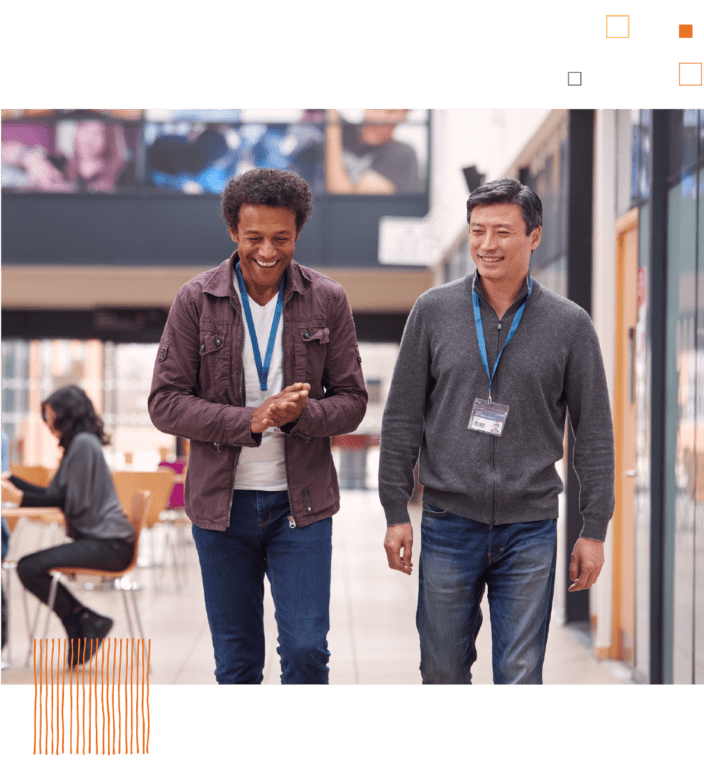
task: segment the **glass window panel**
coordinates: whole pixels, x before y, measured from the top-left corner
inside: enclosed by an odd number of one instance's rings
[[[697,161],[698,149],[698,110],[691,110],[683,110],[683,146],[682,169],[683,172],[687,171]]]
[[[640,145],[638,192],[640,199],[648,199],[650,195],[651,152],[650,143],[650,110],[641,110]]]
[[[697,353],[696,470],[697,481],[695,527],[693,539],[695,551],[694,571],[697,576],[695,587],[694,614],[694,683],[700,684],[704,683],[704,169],[699,172],[698,197],[698,267],[699,291]]]
[[[638,317],[636,331],[636,468],[635,521],[635,565],[636,569],[635,588],[636,617],[635,662],[637,678],[643,682],[649,682],[650,670],[650,530],[651,520],[650,497],[650,468],[651,454],[650,431],[651,397],[651,353],[650,326],[651,321],[650,296],[650,226],[649,205],[645,204],[639,210],[639,278]]]
[[[17,461],[19,457],[17,441],[21,436],[20,425],[26,420],[28,407],[29,347],[28,342],[19,340],[3,339],[1,347],[2,351],[2,429],[8,436],[10,440],[10,461]]]
[[[671,574],[672,584],[666,583],[666,603],[665,626],[672,626],[672,636],[666,644],[672,666],[672,683],[692,683],[693,633],[693,535],[696,477],[696,396],[697,363],[695,335],[696,289],[696,218],[696,177],[691,174],[670,190],[668,198],[668,232],[667,251],[668,273],[668,302],[666,363],[667,378],[666,397],[666,572]]]
[[[640,110],[631,110],[631,199],[632,205],[638,198],[640,160],[641,140]]]
[[[156,469],[161,458],[160,449],[165,448],[170,453],[175,450],[175,438],[160,432],[153,427],[148,413],[147,402],[151,386],[151,377],[158,344],[124,343],[105,343],[104,383],[105,399],[104,421],[112,439],[108,451],[108,461],[115,470],[127,468],[148,471]]]
[[[683,147],[683,110],[672,110],[668,112],[668,135],[669,139],[667,171],[668,175],[671,179],[679,179],[682,169]]]

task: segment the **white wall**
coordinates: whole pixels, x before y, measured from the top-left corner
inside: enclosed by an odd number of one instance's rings
[[[423,261],[409,262],[431,264],[438,260],[457,237],[466,223],[466,201],[469,193],[462,171],[464,167],[475,165],[479,173],[484,173],[487,181],[500,177],[547,116],[550,110],[433,110],[432,117],[430,200],[430,211],[424,219],[417,219],[418,225],[408,229],[408,237],[413,237],[415,247],[421,237],[425,242],[425,248],[408,247],[408,253],[423,253]],[[404,253],[398,242],[400,234],[396,232],[394,252]],[[380,241],[380,262],[385,262],[383,237]]]

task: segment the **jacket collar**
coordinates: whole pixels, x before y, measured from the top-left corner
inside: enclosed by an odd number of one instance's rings
[[[203,287],[204,292],[217,297],[232,297],[237,301],[237,295],[234,287],[233,278],[235,264],[240,260],[236,249],[229,259],[225,260],[214,271]],[[286,270],[286,286],[284,294],[284,303],[294,293],[303,294],[311,284],[311,280],[303,271],[301,267],[296,261],[292,260]]]

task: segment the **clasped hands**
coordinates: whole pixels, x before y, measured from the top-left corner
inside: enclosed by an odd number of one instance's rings
[[[287,387],[281,392],[268,398],[254,410],[251,417],[250,428],[252,433],[261,433],[270,427],[279,427],[287,423],[295,421],[299,418],[306,405],[311,384],[305,383],[296,383]]]

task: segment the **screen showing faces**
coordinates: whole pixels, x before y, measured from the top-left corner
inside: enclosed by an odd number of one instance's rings
[[[276,109],[239,110],[152,109],[144,110],[2,110],[2,190],[19,193],[128,193],[143,189],[152,194],[220,194],[229,179],[254,168],[274,168],[295,171],[309,183],[314,195],[413,195],[427,192],[429,110],[385,109],[360,110]]]

